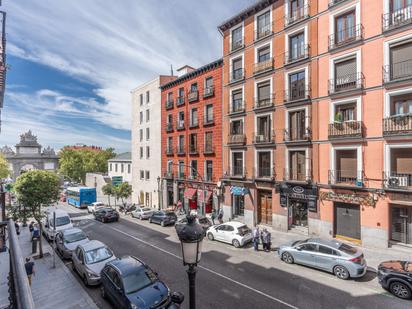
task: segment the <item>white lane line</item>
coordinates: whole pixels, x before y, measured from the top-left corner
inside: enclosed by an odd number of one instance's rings
[[[263,292],[247,285],[219,273],[213,270],[203,266],[198,266],[198,267],[224,279],[250,290],[256,293],[266,297],[274,301],[282,304],[290,308],[297,309],[299,308],[295,306]],[[131,235],[121,230],[117,229],[118,228],[109,227],[109,228],[129,237],[145,244],[151,247],[163,252],[180,260],[182,260],[183,259],[179,256],[155,245],[149,243],[137,237]]]

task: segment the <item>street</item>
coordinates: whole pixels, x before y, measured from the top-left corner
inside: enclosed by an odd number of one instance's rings
[[[254,252],[250,248],[236,249],[223,243],[211,242],[205,239],[204,248],[197,275],[197,308],[364,308],[409,308],[411,303],[397,299],[382,289],[377,283],[373,272],[368,272],[365,277],[359,280],[342,281],[327,273],[297,265],[288,265],[280,261],[275,252],[270,253]],[[183,307],[187,306],[187,278],[181,259],[180,245],[174,231],[174,227],[162,227],[130,218],[121,218],[119,222],[106,224],[95,221],[85,210],[75,209],[69,206],[61,205],[65,210],[69,211],[77,226],[83,229],[91,239],[97,239],[107,244],[114,252],[116,256],[133,255],[148,263],[160,276],[173,291],[183,292],[186,297]],[[99,288],[89,288],[84,287],[100,308],[111,308],[110,304],[101,298]],[[71,269],[69,261],[65,263]]]

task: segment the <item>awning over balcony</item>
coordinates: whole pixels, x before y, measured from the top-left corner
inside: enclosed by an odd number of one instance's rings
[[[190,199],[190,200],[194,199],[195,196],[197,192],[197,189],[191,188],[186,188],[184,194],[184,198]]]
[[[210,201],[213,192],[208,190],[198,190],[198,202],[204,202],[206,204]],[[205,196],[205,200],[203,200],[204,198]]]

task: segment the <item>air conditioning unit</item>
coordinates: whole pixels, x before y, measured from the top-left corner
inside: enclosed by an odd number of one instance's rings
[[[408,177],[405,176],[401,177],[396,177],[392,176],[394,177],[389,177],[389,179],[387,181],[387,186],[390,187],[407,187],[408,185]]]

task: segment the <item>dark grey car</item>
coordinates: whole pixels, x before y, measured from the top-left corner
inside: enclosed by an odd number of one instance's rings
[[[84,244],[90,241],[86,234],[82,230],[78,228],[70,228],[59,232],[56,236],[56,249],[59,254],[65,259],[69,259],[72,257],[72,253],[78,245]]]

